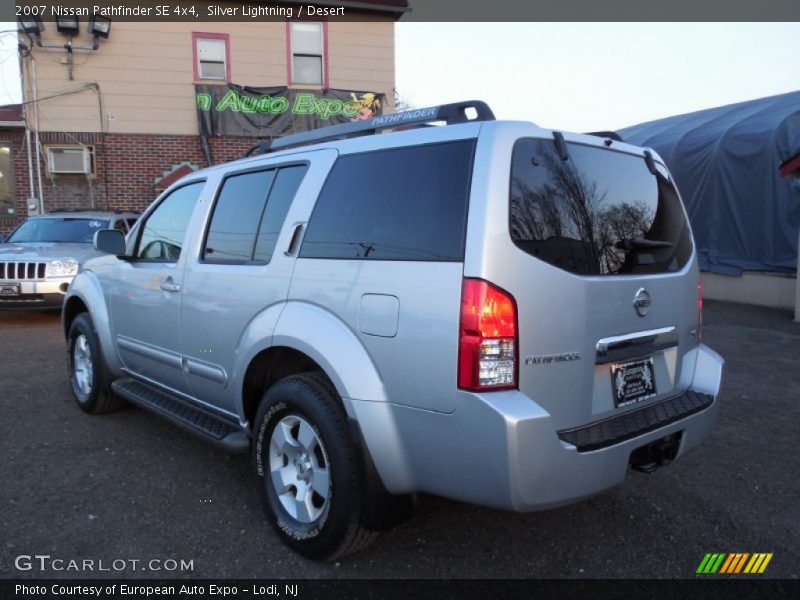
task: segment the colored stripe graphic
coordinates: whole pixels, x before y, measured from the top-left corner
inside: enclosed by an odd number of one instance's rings
[[[773,553],[768,553],[765,558],[760,567],[758,571],[758,573],[762,573],[765,571],[768,564],[771,560],[773,556]]]
[[[720,553],[716,561],[713,565],[711,565],[710,573],[717,573],[718,570],[726,556],[726,554],[724,553]]]
[[[696,571],[698,574],[707,572],[705,570],[705,569],[712,555],[710,553],[706,553],[703,559],[698,567]]]
[[[737,567],[736,573],[740,573],[743,569],[747,561],[751,555],[750,553],[745,553],[740,563]]]
[[[744,573],[748,574],[752,572],[756,572],[760,565],[763,560],[764,554],[754,553],[752,557],[747,565],[744,570]]]
[[[747,559],[751,555],[748,553],[739,553],[738,558],[735,564],[731,568],[730,573],[739,573],[742,569]]]
[[[698,568],[696,572],[703,574],[716,574],[726,556],[726,553],[707,553]]]
[[[720,569],[720,573],[728,573],[731,566],[735,559],[737,555],[735,554],[729,554],[727,558]]]
[[[773,553],[706,553],[701,562],[697,568],[696,573],[701,574],[760,574],[765,572],[767,566],[773,557]]]

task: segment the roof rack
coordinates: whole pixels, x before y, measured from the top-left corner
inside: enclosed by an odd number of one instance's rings
[[[496,119],[489,106],[484,101],[464,101],[438,106],[411,110],[377,117],[367,120],[340,124],[285,136],[272,140],[262,141],[254,145],[245,152],[243,157],[271,152],[283,149],[331,140],[362,136],[382,130],[412,125],[422,125],[437,121],[443,121],[448,125],[471,122],[491,121]],[[474,109],[476,114],[474,118],[468,118],[467,109]]]

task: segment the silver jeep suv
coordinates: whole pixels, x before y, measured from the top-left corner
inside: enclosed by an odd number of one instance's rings
[[[650,471],[694,448],[709,434],[716,411],[723,359],[700,342],[702,304],[696,255],[685,211],[667,168],[656,154],[607,136],[561,133],[522,122],[499,122],[481,101],[406,112],[289,136],[255,146],[247,158],[193,173],[164,192],[142,217],[126,240],[114,230],[97,232],[94,245],[110,254],[87,263],[71,285],[63,311],[72,389],[80,407],[90,414],[108,412],[128,400],[229,451],[251,452],[268,516],[285,543],[309,558],[332,558],[354,551],[410,513],[416,493],[423,492],[497,508],[528,512],[577,501],[621,483],[630,469]]]
[[[94,232],[106,228],[118,229],[126,235],[139,216],[134,213],[88,210],[54,212],[30,217],[21,223],[4,239],[0,235],[0,310],[21,309],[61,309],[67,289],[84,261],[102,255],[92,247]]]

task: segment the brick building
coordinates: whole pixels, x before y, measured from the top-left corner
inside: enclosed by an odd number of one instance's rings
[[[139,22],[113,21],[108,39],[101,39],[96,50],[65,51],[66,36],[48,21],[38,43],[24,32],[19,34],[20,41],[32,50],[21,54],[23,105],[0,107],[0,234],[8,231],[31,211],[76,208],[143,210],[159,192],[188,171],[236,158],[268,130],[243,130],[243,121],[235,123],[243,135],[230,134],[231,127],[204,133],[198,117],[198,90],[224,89],[229,84],[239,90],[266,89],[275,97],[304,95],[311,105],[335,92],[341,98],[380,97],[380,111],[392,112],[394,95],[394,23],[408,6],[405,0],[348,1],[348,20],[259,22]],[[91,48],[93,40],[83,19],[72,44]],[[250,109],[242,103],[231,115],[239,120]],[[320,126],[330,121],[316,117],[302,127]],[[296,124],[293,118],[280,125],[285,134]],[[343,113],[337,118],[356,118]]]

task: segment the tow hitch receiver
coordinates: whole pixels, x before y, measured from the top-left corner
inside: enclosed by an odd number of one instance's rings
[[[682,432],[677,432],[636,449],[631,453],[630,460],[630,467],[635,470],[645,473],[651,473],[660,467],[673,461],[677,455],[679,450]]]

